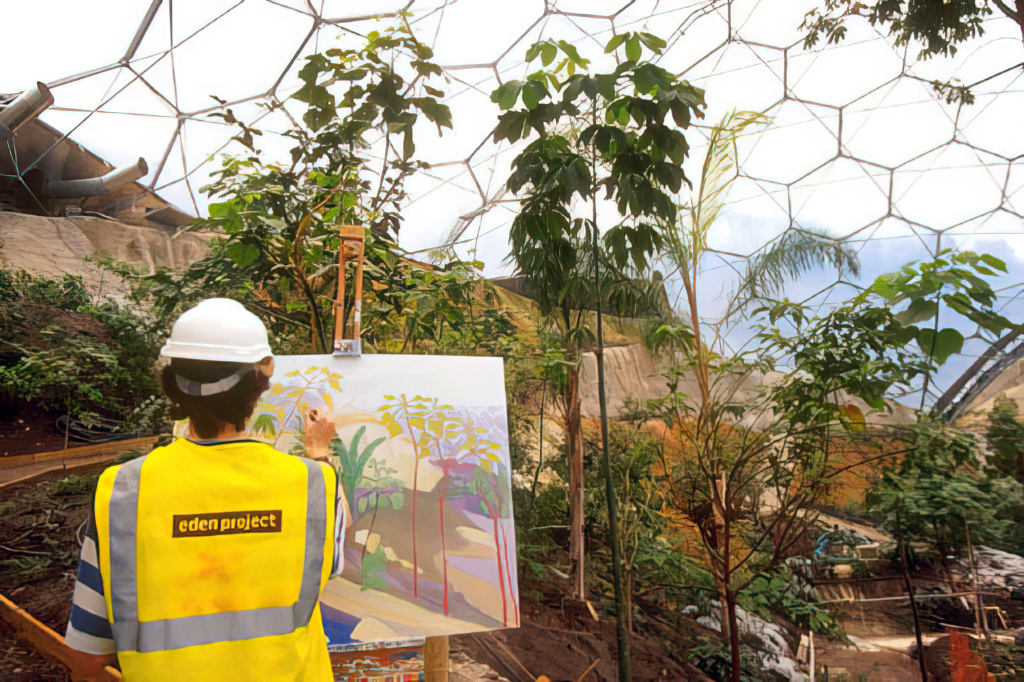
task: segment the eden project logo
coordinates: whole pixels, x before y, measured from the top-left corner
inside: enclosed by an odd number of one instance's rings
[[[281,532],[282,510],[265,510],[261,511],[247,511],[177,515],[173,515],[172,537],[188,537],[251,533],[264,533]]]

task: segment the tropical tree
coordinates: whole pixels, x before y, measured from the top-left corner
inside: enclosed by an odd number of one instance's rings
[[[309,56],[299,75],[304,84],[293,97],[306,107],[301,121],[294,119],[284,135],[296,141],[289,162],[282,163],[259,150],[260,130],[238,119],[230,109],[218,116],[240,128],[236,139],[248,153],[224,159],[212,182],[202,189],[213,198],[208,216],[193,227],[214,234],[209,253],[178,276],[162,271],[148,279],[156,311],[169,319],[196,298],[218,295],[234,297],[262,316],[279,346],[321,353],[330,349],[337,275],[338,224],[363,225],[369,227],[366,275],[372,279],[423,278],[424,269],[386,255],[398,250],[393,240],[400,226],[405,181],[424,166],[415,160],[414,123],[424,118],[441,128],[451,128],[451,113],[441,101],[444,93],[433,85],[442,69],[430,61],[432,52],[403,27],[370,32],[360,47],[332,49]],[[373,161],[368,151],[376,139],[382,136],[380,161]],[[271,104],[271,109],[290,117],[283,105]]]
[[[671,377],[673,392],[656,406],[675,429],[681,448],[694,458],[676,468],[672,479],[676,502],[696,518],[710,567],[718,588],[723,638],[730,644],[734,675],[739,675],[741,656],[735,614],[738,591],[733,586],[732,540],[734,531],[729,522],[728,507],[747,497],[757,498],[756,480],[734,481],[730,492],[730,474],[756,468],[772,447],[772,438],[755,437],[755,432],[731,422],[741,409],[750,409],[767,395],[741,396],[739,390],[755,370],[765,370],[764,358],[726,360],[722,354],[723,334],[733,317],[754,303],[778,292],[786,281],[827,265],[842,274],[857,272],[857,259],[849,249],[812,230],[789,230],[750,258],[719,320],[708,320],[702,314],[702,281],[712,251],[711,232],[723,209],[728,190],[735,175],[737,139],[770,122],[764,116],[750,112],[732,112],[711,128],[699,178],[676,220],[665,231],[663,257],[672,264],[684,291],[688,328],[668,320],[652,331],[651,341],[686,352],[686,359]],[[676,391],[683,377],[693,377],[698,395],[690,399]]]
[[[945,424],[924,417],[905,434],[906,452],[898,462],[886,467],[879,482],[871,491],[871,510],[880,516],[882,528],[893,535],[902,534],[907,539],[922,541],[933,549],[948,573],[948,556],[961,554],[967,546],[969,535],[975,543],[1001,543],[1010,533],[1012,522],[1003,515],[1020,502],[1022,487],[1013,477],[1004,475],[998,469],[982,467],[976,439]]]
[[[491,94],[503,112],[494,131],[495,140],[513,142],[536,135],[515,159],[507,186],[520,196],[520,209],[510,230],[511,259],[536,294],[540,309],[560,325],[570,359],[577,360],[583,347],[583,310],[595,302],[599,317],[605,298],[602,273],[647,267],[647,258],[660,243],[659,223],[674,220],[676,209],[671,197],[686,181],[681,164],[689,149],[683,132],[703,108],[703,92],[644,57],[644,50],[656,58],[666,44],[648,32],[613,35],[604,50],[615,57],[617,65],[611,72],[589,74],[589,64],[568,41],[550,40],[534,43],[526,53],[527,61],[540,60],[542,67],[522,80],[508,81]],[[579,365],[569,369],[564,391],[566,437],[569,449],[570,523],[570,563],[573,597],[583,597],[583,459],[579,407]],[[629,678],[628,642],[624,619],[619,617],[619,678]],[[612,537],[617,609],[622,610],[621,556],[614,533]],[[607,456],[603,460],[610,517],[615,522],[615,498]],[[604,231],[598,226],[598,192],[603,190],[609,202]],[[603,374],[601,330],[597,329],[598,372]],[[608,257],[603,257],[597,242],[602,241]]]
[[[988,426],[985,432],[985,437],[993,451],[989,461],[1002,475],[1016,478],[1019,482],[1024,483],[1024,423],[1020,420],[1017,402],[1004,396],[998,396],[988,417]]]

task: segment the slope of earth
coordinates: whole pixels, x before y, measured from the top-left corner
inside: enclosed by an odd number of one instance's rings
[[[50,217],[0,211],[0,257],[15,269],[22,269],[36,275],[59,277],[64,274],[81,275],[92,290],[103,293],[123,291],[123,286],[113,276],[85,258],[91,256],[102,256],[133,264],[151,272],[160,267],[180,269],[202,256],[207,251],[206,236],[189,232],[178,234],[171,228],[129,225],[113,220],[86,216],[68,217]]]
[[[523,583],[522,588],[522,624],[519,628],[455,636],[451,640],[451,649],[488,666],[510,682],[528,682],[545,676],[553,682],[580,680],[617,680],[616,655],[616,625],[614,619],[603,617],[596,622],[586,609],[562,597],[568,592],[568,585]],[[718,636],[715,632],[686,617],[678,617],[674,623],[654,618],[654,614],[644,611],[653,625],[650,632],[630,634],[632,679],[639,681],[664,681],[689,680],[697,682],[710,679],[690,664],[679,660],[690,646],[697,643],[700,637]]]

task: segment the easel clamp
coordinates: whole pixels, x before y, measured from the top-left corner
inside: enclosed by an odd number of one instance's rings
[[[340,240],[339,247],[339,265],[337,297],[335,301],[335,322],[333,348],[333,356],[353,356],[357,357],[361,355],[361,316],[363,263],[365,254],[365,228],[353,225],[342,225],[338,227]],[[345,338],[346,316],[344,306],[345,294],[346,262],[355,260],[355,275],[352,338]]]

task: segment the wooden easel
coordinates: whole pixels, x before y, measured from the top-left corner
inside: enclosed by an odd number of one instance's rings
[[[365,227],[350,225],[343,225],[339,228],[339,266],[337,296],[335,303],[335,324],[333,338],[333,355],[338,356],[361,356],[361,325],[362,277],[365,252]],[[424,679],[428,682],[448,682],[449,640],[447,636],[426,637],[423,648],[424,670]],[[355,279],[353,291],[354,295],[351,337],[346,338],[347,318],[345,313],[346,263],[355,261]]]
[[[362,276],[365,251],[365,230],[362,226],[343,225],[338,227],[340,236],[339,253],[339,264],[337,297],[335,303],[335,323],[333,339],[333,354],[337,356],[361,356],[361,326]],[[347,316],[344,308],[345,295],[346,263],[355,260],[355,273],[352,336],[346,339]]]

